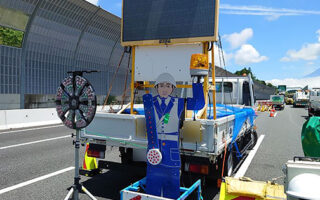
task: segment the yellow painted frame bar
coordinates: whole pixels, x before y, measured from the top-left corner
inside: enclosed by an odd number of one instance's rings
[[[134,94],[135,86],[134,88],[135,76],[135,46],[133,46],[132,49],[132,63],[131,78],[131,98],[130,107],[131,105],[130,110],[130,114],[133,114],[134,98]]]
[[[168,43],[160,43],[160,40],[162,39],[154,40],[148,40],[136,41],[132,41],[124,42],[123,39],[123,1],[125,0],[122,0],[122,5],[121,24],[121,45],[124,46],[138,46],[157,45],[167,45],[174,44],[189,43],[202,42],[213,41],[217,41],[218,37],[218,21],[220,0],[215,0],[215,18],[214,31],[213,36],[200,37],[186,38],[170,38],[170,42]]]
[[[207,119],[207,114],[208,100],[208,96],[209,80],[208,76],[207,74],[204,78],[203,86],[205,101],[205,107],[204,107],[202,112],[201,119]],[[203,54],[208,55],[208,48],[209,42],[204,42],[203,45]],[[208,66],[209,62],[209,60],[207,64]]]
[[[139,87],[150,88],[154,88],[154,84],[142,84],[144,85],[138,84],[140,85],[135,85],[135,87]],[[177,85],[177,88],[192,88],[192,85]]]
[[[155,46],[180,44],[187,43],[192,43],[208,41],[216,41],[216,36],[211,36],[213,37],[202,37],[186,38],[182,38],[170,39],[170,42],[166,43],[160,43],[160,40],[151,40],[135,41],[125,42],[121,41],[121,45],[124,46],[134,46],[132,45],[139,46]]]
[[[214,90],[212,90],[213,96],[213,109],[214,119],[215,121],[217,117],[216,114],[216,91],[215,87],[216,89],[215,76],[215,60],[214,55],[215,55],[214,51],[214,47],[213,45],[211,52],[212,60],[211,58],[212,66],[212,83],[211,83],[214,88]]]

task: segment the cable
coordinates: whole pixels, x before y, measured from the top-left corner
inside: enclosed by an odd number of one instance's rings
[[[223,160],[222,170],[221,177],[222,178],[224,174],[224,168],[226,155],[227,149],[227,143],[225,139],[224,138],[225,148]]]
[[[118,65],[116,70],[113,76],[108,92],[107,96],[103,105],[103,108],[101,109],[104,109],[104,107],[107,103],[107,101],[109,97],[110,93],[112,89],[113,83],[115,79],[120,67],[124,56],[125,50],[124,50],[121,56],[121,58]]]
[[[219,33],[218,47],[219,57],[219,61],[221,68],[223,68],[225,71],[225,77],[229,78],[228,75],[225,63],[224,55],[223,50],[221,39],[221,37]],[[223,168],[222,170],[224,171],[225,158],[226,154],[227,147],[226,140],[225,141],[225,153],[223,163]],[[227,118],[226,130],[226,134],[229,134],[229,119]],[[230,94],[230,99],[231,107],[234,108],[234,107],[232,100],[232,95],[230,91],[229,96]],[[232,150],[232,146],[234,141],[233,140],[233,132],[232,137],[232,138],[230,146],[231,150]],[[225,110],[227,114],[228,110],[225,103]],[[223,88],[224,88],[224,83],[225,82],[221,83]],[[235,114],[235,113],[234,109],[232,109],[232,113]],[[225,94],[223,94],[224,96],[222,97],[225,97]],[[232,155],[232,151],[231,151],[230,152]],[[233,91],[233,86],[232,89]],[[223,67],[222,65],[223,63]],[[223,173],[222,174],[223,176]]]
[[[209,115],[208,117],[210,120],[212,108],[210,105],[211,105],[211,99],[209,91],[208,93],[209,107]]]
[[[214,43],[213,42],[209,42],[208,45],[208,51],[211,51],[214,45]]]
[[[124,90],[122,95],[121,110],[124,103],[125,98],[127,90],[127,81],[130,68],[131,51],[131,48],[128,53],[129,53],[128,63],[126,75],[125,80],[124,86]],[[126,49],[125,51],[127,52]]]

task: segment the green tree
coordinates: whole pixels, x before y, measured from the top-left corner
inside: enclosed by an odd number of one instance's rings
[[[240,70],[235,72],[235,74],[240,75],[238,76],[243,76],[244,74],[248,75],[250,74],[253,80],[258,82],[264,85],[271,87],[276,87],[274,86],[270,83],[267,84],[265,81],[261,80],[258,79],[253,73],[251,67],[248,68],[244,67],[244,68]]]
[[[3,45],[16,47],[20,48],[22,47],[22,43],[24,32],[15,30],[13,29],[0,26],[0,45]]]
[[[275,88],[277,87],[271,84],[272,83],[267,83],[267,86]]]
[[[240,75],[238,76],[243,76],[244,74],[249,75],[250,74],[253,80],[257,80],[257,79],[252,72],[251,68],[249,66],[248,70],[245,66],[244,68],[240,70],[235,72],[235,74]]]

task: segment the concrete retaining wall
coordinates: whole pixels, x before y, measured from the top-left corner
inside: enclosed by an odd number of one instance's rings
[[[5,110],[0,110],[0,131],[2,130],[6,130],[20,128],[24,128],[42,126],[58,124],[62,124],[61,120],[60,119],[57,115],[56,109],[54,108],[43,108],[41,109],[27,109]],[[97,111],[101,111],[102,110],[102,106],[97,106]],[[105,106],[105,110],[110,110],[109,106]],[[113,106],[114,109],[116,109],[120,106]]]
[[[256,81],[254,81],[254,89],[256,100],[268,100],[270,99],[270,95],[271,95],[275,94],[276,90],[276,89],[262,84]]]
[[[30,109],[8,110],[0,110],[0,130],[5,130],[9,129],[22,128],[38,126],[49,125],[58,124],[62,121],[58,118],[57,113],[55,108],[48,108],[46,109]]]

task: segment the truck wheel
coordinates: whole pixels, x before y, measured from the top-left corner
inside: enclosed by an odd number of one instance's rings
[[[251,133],[251,145],[249,149],[250,150],[252,150],[256,144],[258,139],[258,136],[256,131],[255,130],[251,131],[250,135]]]
[[[224,176],[232,176],[234,168],[234,160],[232,151],[231,151],[227,153],[227,155],[225,163]]]

